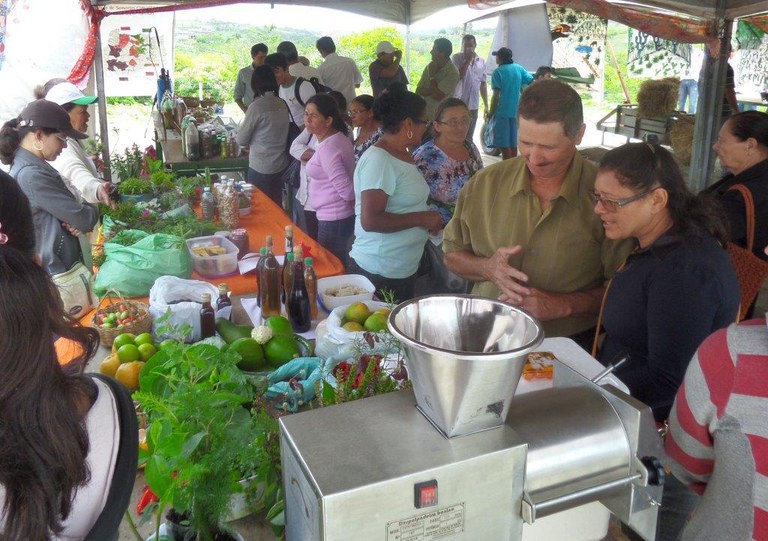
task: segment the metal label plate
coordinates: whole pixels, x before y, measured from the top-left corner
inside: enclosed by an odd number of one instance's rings
[[[386,541],[431,541],[462,533],[465,529],[465,503],[463,502],[409,518],[387,523],[386,532]]]

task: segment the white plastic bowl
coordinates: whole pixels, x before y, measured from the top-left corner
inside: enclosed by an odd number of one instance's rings
[[[375,291],[375,287],[370,280],[364,276],[355,274],[349,274],[318,279],[317,284],[317,291],[323,306],[329,311],[340,306],[346,306],[356,302],[363,302],[372,300]],[[352,285],[366,290],[367,293],[340,297],[330,296],[325,293],[328,289],[339,287],[345,285]]]

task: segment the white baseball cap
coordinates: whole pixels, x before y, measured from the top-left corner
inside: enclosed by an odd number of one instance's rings
[[[396,49],[391,42],[387,41],[382,41],[378,43],[376,51],[377,55],[383,53],[389,54],[394,53]]]
[[[95,96],[85,96],[75,85],[70,82],[63,82],[57,84],[50,89],[46,95],[45,99],[61,105],[72,103],[79,105],[88,105],[96,102],[98,98]]]

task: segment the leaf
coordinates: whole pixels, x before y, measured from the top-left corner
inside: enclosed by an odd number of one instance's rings
[[[207,434],[206,432],[200,432],[188,438],[183,443],[180,454],[184,457],[189,457],[195,450],[203,439]]]
[[[153,455],[147,462],[145,470],[145,478],[150,488],[162,501],[171,503],[168,498],[169,492],[173,485],[173,472],[167,461],[164,457],[157,455]]]

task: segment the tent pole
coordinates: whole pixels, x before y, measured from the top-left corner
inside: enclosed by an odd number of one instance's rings
[[[105,90],[102,51],[101,34],[100,28],[96,36],[95,53],[93,65],[96,82],[97,95],[98,99],[98,108],[100,135],[102,146],[101,158],[104,164],[103,176],[106,181],[112,181],[110,163],[109,159],[110,155],[106,105],[106,94]]]
[[[410,80],[410,58],[411,52],[410,33],[411,15],[411,11],[410,2],[406,2],[405,9],[405,19],[406,27],[405,38],[406,56],[405,60],[406,65],[405,69],[406,75]]]
[[[724,88],[726,79],[728,59],[731,49],[730,44],[733,20],[725,18],[725,0],[718,0],[716,24],[720,30],[720,50],[717,58],[713,58],[707,49],[705,56],[704,68],[700,77],[699,84],[700,91],[699,95],[693,141],[691,161],[688,178],[689,186],[694,193],[700,191],[710,184],[709,180],[713,172],[715,157],[711,147],[712,143],[716,138],[721,126]]]

